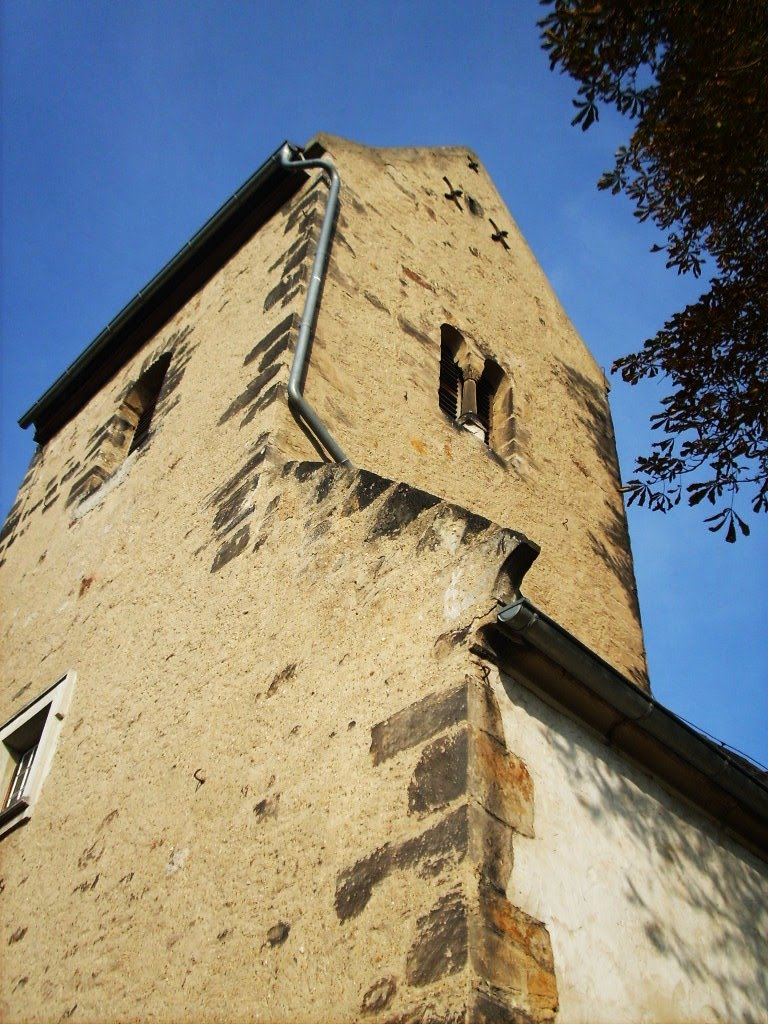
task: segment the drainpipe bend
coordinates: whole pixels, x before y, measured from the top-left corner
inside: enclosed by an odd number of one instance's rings
[[[314,259],[288,383],[288,398],[291,405],[308,425],[335,461],[342,465],[351,465],[349,458],[330,432],[327,426],[307,401],[302,392],[302,385],[320,293],[325,275],[326,263],[331,243],[333,228],[337,212],[340,180],[337,170],[327,159],[305,159],[295,155],[296,151],[287,143],[280,151],[280,163],[288,169],[322,168],[329,176],[331,181],[325,212]]]

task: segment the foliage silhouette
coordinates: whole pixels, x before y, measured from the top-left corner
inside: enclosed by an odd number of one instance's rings
[[[635,217],[659,226],[667,240],[651,249],[666,252],[667,267],[698,277],[709,263],[708,291],[671,318],[639,351],[617,358],[612,369],[631,385],[663,374],[673,386],[650,422],[664,436],[651,445],[651,454],[637,458],[636,475],[625,487],[629,500],[666,513],[685,496],[691,506],[706,500],[716,508],[705,521],[713,533],[724,528],[728,543],[751,531],[733,503],[744,487],[754,513],[768,512],[768,88],[768,7],[763,0],[647,0],[629,5],[623,0],[541,0],[552,8],[539,23],[552,70],[558,67],[579,82],[573,122],[585,130],[599,120],[600,103],[611,105],[633,122],[630,140],[616,152],[614,167],[602,176],[597,187],[625,193],[635,204]]]

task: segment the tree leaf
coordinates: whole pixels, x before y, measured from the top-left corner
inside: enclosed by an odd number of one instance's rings
[[[663,512],[680,500],[665,498],[689,478],[702,486],[686,490],[689,504],[739,501],[744,485],[757,485],[757,496],[750,499],[754,513],[768,512],[768,174],[768,91],[765,87],[765,41],[768,36],[768,4],[763,0],[740,0],[739,4],[709,5],[703,18],[698,0],[670,0],[663,4],[628,4],[592,0],[542,0],[548,11],[540,23],[551,67],[568,73],[576,83],[575,120],[585,130],[597,121],[599,105],[605,102],[631,121],[631,133],[598,183],[600,188],[624,193],[633,204],[635,219],[652,223],[664,234],[651,251],[665,251],[668,269],[700,279],[707,269],[710,277],[699,298],[675,314],[636,351],[614,361],[613,370],[628,384],[661,377],[670,385],[659,412],[651,417],[652,428],[666,439],[680,441],[678,461],[638,460],[639,480],[629,499]],[[728,531],[748,536],[734,508]]]

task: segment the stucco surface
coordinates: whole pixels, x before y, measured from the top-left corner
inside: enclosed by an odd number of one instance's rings
[[[767,865],[739,847],[699,812],[662,790],[650,777],[618,757],[598,739],[542,701],[512,676],[503,676],[501,705],[506,743],[527,765],[535,787],[535,836],[516,838],[514,867],[507,890],[510,900],[547,923],[555,958],[560,999],[559,1021],[570,1024],[702,1024],[706,1022],[759,1022],[768,1020],[768,872]]]
[[[83,1020],[323,1020],[355,1018],[369,989],[383,978],[394,980],[392,1003],[403,1011],[431,1005],[436,1020],[466,1005],[464,962],[423,966],[411,951],[440,899],[465,900],[465,786],[409,809],[408,790],[426,738],[452,728],[450,719],[415,740],[407,735],[381,765],[370,754],[374,725],[426,697],[451,691],[465,682],[467,631],[454,642],[446,639],[492,608],[493,578],[516,539],[486,522],[478,532],[470,516],[439,503],[403,505],[396,485],[388,481],[374,500],[341,470],[292,465],[263,474],[254,498],[262,540],[257,550],[211,574],[208,556],[164,557],[162,569],[136,580],[131,557],[101,577],[98,551],[91,552],[94,577],[62,642],[59,657],[78,664],[78,681],[50,777],[31,821],[3,840],[5,1020],[58,1020],[64,1012]],[[87,643],[90,617],[101,608],[98,642]],[[106,503],[88,515],[106,515]],[[118,487],[109,499],[128,497]]]
[[[527,534],[542,546],[543,555],[527,580],[528,595],[605,658],[644,687],[647,679],[635,586],[604,374],[568,319],[496,189],[474,154],[462,148],[374,150],[322,135],[320,139],[343,173],[342,213],[330,265],[330,283],[324,295],[306,393],[331,426],[354,463],[398,479],[404,479]],[[482,353],[496,359],[512,384],[513,424],[511,454],[499,460],[466,431],[460,431],[436,408],[441,326],[444,322],[456,327]],[[496,242],[491,221],[508,235]],[[447,196],[460,189],[458,201]]]

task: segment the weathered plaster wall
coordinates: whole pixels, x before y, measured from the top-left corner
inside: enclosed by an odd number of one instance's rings
[[[327,420],[355,464],[410,482],[523,532],[541,545],[543,554],[527,580],[527,595],[607,660],[643,686],[648,686],[631,558],[604,375],[568,319],[488,175],[470,152],[462,148],[376,150],[322,135],[319,140],[336,161],[342,174],[341,219],[330,262],[330,278],[319,317],[306,394]],[[497,360],[512,383],[514,415],[511,453],[500,459],[469,434],[456,428],[437,406],[441,324],[446,322],[461,330],[479,351]],[[494,224],[508,235],[495,241]]]
[[[521,543],[516,535],[426,494],[378,477],[296,462],[262,472],[254,497],[258,544],[213,573],[205,559],[163,550],[158,570],[137,575],[131,557],[94,573],[58,652],[79,674],[52,771],[32,820],[3,840],[4,1020],[228,1020],[324,1021],[370,1017],[457,1022],[474,1001],[498,1013],[512,1005],[535,1010],[537,1020],[551,1020],[557,1000],[546,928],[503,898],[497,869],[507,861],[513,830],[527,829],[531,811],[525,770],[504,750],[482,673],[467,656],[473,625],[492,609],[499,572]],[[94,526],[119,487],[79,522]]]
[[[509,590],[531,561],[518,530],[545,546],[526,581],[527,591],[570,628],[591,600],[580,637],[639,680],[645,665],[601,375],[567,321],[487,178],[463,150],[377,152],[326,139],[343,175],[342,206],[306,389],[363,473],[319,466],[316,448],[284,404],[289,361],[325,197],[323,181],[313,178],[36,457],[0,540],[4,672],[0,721],[71,668],[79,676],[54,763],[31,822],[2,839],[3,1016],[10,1020],[243,1020],[355,1019],[458,1021],[469,1006],[476,1019],[552,1020],[559,1000],[547,919],[503,894],[515,835],[530,833],[536,793],[525,764],[504,741],[480,665],[469,654],[473,629],[493,612],[500,582]],[[439,326],[450,321],[502,364],[514,386],[516,446],[506,462],[455,428],[437,408]],[[121,403],[143,370],[166,351],[173,357],[147,445],[117,465]],[[460,209],[442,178],[473,193]],[[508,233],[508,247],[491,237],[489,217]],[[525,552],[520,565],[498,574],[515,551]]]
[[[566,317],[485,171],[465,149],[376,150],[321,136],[343,177],[341,206],[305,390],[357,465],[409,482],[531,536],[545,551],[528,584],[531,597],[606,659],[645,687],[647,679],[634,580],[604,377]],[[58,500],[79,500],[111,474],[110,440],[124,428],[116,412],[142,366],[166,349],[174,348],[173,375],[192,374],[180,409],[177,395],[166,403],[175,416],[167,470],[175,473],[176,458],[201,445],[212,446],[236,474],[235,455],[265,431],[262,414],[271,405],[271,441],[288,457],[310,457],[318,449],[285,408],[285,381],[326,196],[325,183],[315,176],[286,208],[271,220],[79,416],[48,444],[0,538],[0,560],[36,511],[59,523],[51,511]],[[513,424],[511,445],[498,454],[454,425],[437,407],[441,324],[447,322],[461,330],[477,350],[500,363],[512,385]],[[193,486],[216,488],[221,479],[211,462]],[[203,341],[205,354],[193,357]]]
[[[545,922],[551,939],[560,997],[560,1024],[702,1024],[706,1022],[758,1022],[768,1019],[768,866],[719,833],[716,825],[679,799],[663,791],[649,776],[629,765],[579,725],[547,705],[512,676],[503,675],[499,690],[506,745],[527,765],[535,791],[534,834],[515,838],[513,867],[507,890],[510,901]]]

